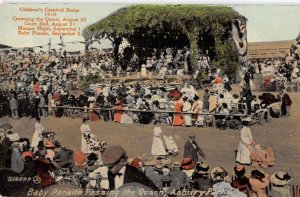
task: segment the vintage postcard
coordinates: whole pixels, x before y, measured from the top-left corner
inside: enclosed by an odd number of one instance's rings
[[[0,196],[107,196],[116,197],[159,196],[172,197],[179,196],[202,197],[207,196],[250,197],[300,197],[300,191],[300,106],[300,6],[195,5],[187,4],[168,5],[160,4],[50,4],[0,4]]]

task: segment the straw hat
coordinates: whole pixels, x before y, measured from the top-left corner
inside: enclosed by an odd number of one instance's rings
[[[180,168],[181,166],[180,162],[176,161],[175,161],[172,166],[174,167],[172,168]]]
[[[198,174],[208,174],[209,172],[208,173],[209,169],[209,165],[203,162],[197,162],[196,166],[196,170]]]
[[[244,168],[244,166],[239,164],[238,163],[235,167],[235,170],[238,171],[242,171]]]
[[[47,141],[45,145],[46,148],[55,148],[55,144],[54,146],[53,142],[49,141]]]
[[[190,158],[184,158],[181,163],[181,165],[182,169],[187,170],[193,169],[195,166],[196,165],[194,161]]]
[[[227,172],[221,167],[215,167],[211,170],[210,175],[213,182],[218,181],[228,181],[230,180],[230,176],[229,176],[228,172]]]
[[[26,157],[30,157],[33,158],[33,153],[30,151],[26,151],[22,154],[22,158],[24,162],[25,160]]]
[[[159,164],[156,164],[154,168],[155,171],[162,172],[163,170],[163,165]]]
[[[195,134],[191,133],[189,133],[189,137],[191,138],[195,138]]]
[[[287,184],[288,183],[292,180],[291,176],[286,172],[279,171],[274,173],[273,173],[270,179],[273,184],[282,186]]]
[[[140,159],[142,158],[134,158],[131,163],[131,165],[137,168],[140,168],[144,166],[142,165],[144,165],[142,160]]]

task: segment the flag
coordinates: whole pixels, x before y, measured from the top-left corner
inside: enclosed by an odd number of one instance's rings
[[[49,38],[48,46],[49,46],[48,50],[50,53],[51,47],[51,38]]]
[[[63,38],[64,37],[60,36],[61,43],[58,45],[64,46],[63,39]]]
[[[246,21],[242,19],[234,19],[232,22],[232,37],[234,41],[236,47],[238,51],[239,55],[244,56],[247,54],[248,45],[247,40],[247,36]]]

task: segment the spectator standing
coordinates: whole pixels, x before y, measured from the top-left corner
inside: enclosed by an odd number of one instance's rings
[[[208,111],[209,109],[210,104],[209,100],[210,96],[209,91],[208,89],[205,89],[205,92],[203,98],[203,111]]]
[[[282,116],[290,116],[291,107],[292,103],[292,100],[291,100],[289,95],[287,94],[285,89],[282,89],[278,96],[279,99],[280,97],[281,105],[281,112]]]
[[[110,146],[102,155],[103,164],[108,167],[109,171],[108,172],[109,187],[111,190],[116,189],[127,183],[136,182],[151,188],[152,189],[156,191],[160,191],[159,190],[151,180],[142,172],[136,168],[130,165],[126,164],[127,162],[127,156],[125,150],[120,146]]]
[[[269,178],[268,174],[265,173],[261,171],[257,170],[253,170],[251,173],[251,177],[249,178],[249,182],[252,190],[252,194],[251,197],[267,197],[266,190],[266,188],[269,184]]]
[[[14,118],[18,118],[18,102],[16,98],[14,97],[16,96],[11,96],[13,97],[9,100],[11,101],[9,102],[12,115],[13,120]]]
[[[193,134],[189,134],[189,138],[187,142],[185,143],[184,148],[184,153],[183,157],[186,158],[191,158],[194,162],[198,162],[198,154],[202,156],[205,160],[206,158],[206,156],[202,149],[199,147],[195,140],[195,135]]]
[[[241,129],[240,136],[240,142],[239,142],[237,154],[236,161],[240,163],[240,164],[244,164],[248,165],[251,164],[251,159],[250,154],[251,154],[248,148],[248,146],[252,144],[253,142],[252,134],[250,129],[249,127],[249,123],[251,120],[251,118],[249,117],[242,120],[243,128]]]
[[[292,196],[291,194],[291,190],[290,185],[287,184],[292,180],[292,179],[290,175],[286,172],[279,171],[274,173],[273,173],[270,179],[272,184],[271,195],[273,197],[288,197]]]

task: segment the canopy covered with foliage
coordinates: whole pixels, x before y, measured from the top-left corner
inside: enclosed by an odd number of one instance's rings
[[[233,44],[230,40],[231,22],[234,18],[245,18],[231,8],[222,6],[196,5],[135,5],[122,8],[103,19],[85,28],[82,34],[86,39],[90,39],[91,35],[97,38],[107,38],[111,40],[116,48],[120,45],[122,37],[127,39],[141,57],[147,53],[148,49],[160,49],[168,47],[172,47],[179,48],[185,46],[191,47],[191,65],[194,66],[197,60],[198,49],[208,53],[217,66],[221,66],[226,58],[227,63],[236,62],[237,56]]]

